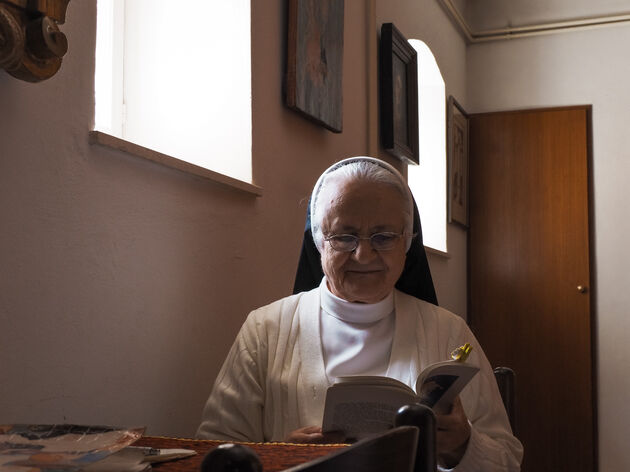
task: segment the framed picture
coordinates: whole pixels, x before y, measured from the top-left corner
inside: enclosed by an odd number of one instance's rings
[[[419,164],[418,119],[418,88],[417,55],[415,50],[395,27],[392,23],[384,23],[381,28],[380,51],[380,112],[381,138],[382,146],[391,154],[408,163]]]
[[[447,143],[448,165],[448,223],[456,223],[467,228],[469,223],[468,216],[469,170],[469,131],[468,116],[461,106],[453,97],[449,96],[447,104]]]
[[[288,24],[287,69],[285,91],[286,105],[337,134],[342,132],[342,85],[344,10],[344,0],[288,0]]]

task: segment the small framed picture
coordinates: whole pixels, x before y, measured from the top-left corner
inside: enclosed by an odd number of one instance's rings
[[[381,28],[380,51],[380,116],[381,138],[382,145],[386,151],[405,162],[419,165],[418,90],[417,53],[404,36],[395,27],[392,23],[384,23]]]
[[[469,181],[469,129],[468,116],[461,106],[453,97],[449,96],[447,104],[447,143],[448,165],[448,223],[456,223],[466,228],[469,224],[468,199]]]

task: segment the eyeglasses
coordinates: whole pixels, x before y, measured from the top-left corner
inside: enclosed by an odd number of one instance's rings
[[[371,246],[375,251],[385,251],[393,249],[398,241],[399,238],[405,235],[405,233],[385,232],[373,233],[370,237],[359,237],[355,235],[347,234],[338,234],[325,237],[324,240],[330,243],[331,247],[335,250],[341,252],[354,252],[358,246],[360,240],[370,240]]]

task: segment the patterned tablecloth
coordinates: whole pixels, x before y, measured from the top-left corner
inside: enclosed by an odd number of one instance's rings
[[[342,445],[310,445],[279,443],[238,443],[246,445],[255,451],[261,459],[264,472],[281,471],[288,468],[328,454],[346,446]],[[197,455],[187,458],[166,462],[153,464],[153,469],[157,472],[198,472],[203,459],[208,452],[225,441],[200,440],[160,437],[152,437],[148,436],[140,438],[133,446],[147,446],[157,448],[175,448],[192,449],[197,451]]]

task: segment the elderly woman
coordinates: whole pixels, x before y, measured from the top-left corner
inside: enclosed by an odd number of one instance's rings
[[[489,363],[462,318],[419,298],[434,298],[429,274],[429,296],[416,296],[415,289],[400,291],[394,286],[405,286],[400,275],[413,269],[414,263],[409,255],[414,239],[414,203],[409,189],[401,175],[389,164],[373,158],[359,157],[344,160],[327,169],[315,185],[310,204],[312,242],[319,252],[324,276],[316,288],[280,300],[252,312],[244,323],[220,372],[205,408],[197,436],[202,438],[253,441],[327,442],[341,439],[321,432],[321,426],[326,390],[341,375],[387,375],[413,387],[418,374],[429,364],[447,359],[454,348],[469,341],[475,347],[468,361],[482,369],[455,401],[449,414],[437,415],[437,444],[439,465],[459,471],[512,471],[521,469],[522,447],[513,435]]]

